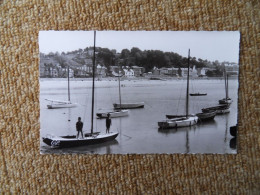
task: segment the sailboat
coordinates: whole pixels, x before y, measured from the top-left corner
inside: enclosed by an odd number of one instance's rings
[[[78,146],[90,145],[94,144],[98,144],[114,140],[118,135],[118,132],[111,132],[107,134],[103,134],[99,132],[93,132],[94,109],[94,99],[95,79],[95,49],[96,31],[94,31],[94,43],[93,72],[92,92],[92,107],[91,114],[92,112],[91,119],[91,128],[90,133],[85,133],[83,139],[77,139],[76,135],[68,136],[49,136],[43,137],[43,142],[50,146],[57,148],[73,147]]]
[[[186,100],[186,115],[166,115],[166,118],[168,119],[158,122],[158,124],[159,128],[163,129],[172,128],[186,127],[195,125],[198,121],[198,117],[195,115],[190,115],[189,112],[189,73],[190,65],[189,67],[190,55],[190,51],[189,49],[188,58],[188,70],[187,83]]]
[[[219,100],[219,103],[223,105],[221,105],[211,107],[203,108],[202,111],[204,113],[209,113],[215,111],[217,115],[218,114],[222,114],[229,113],[230,111],[230,106],[232,101],[229,97],[228,99],[228,77],[226,71],[224,70],[225,86],[225,88],[226,98],[222,99],[223,100]]]
[[[50,104],[47,104],[47,108],[50,109],[65,108],[69,108],[76,107],[77,105],[76,103],[72,103],[70,100],[70,81],[69,77],[70,79],[69,74],[69,65],[67,66],[68,78],[68,101],[63,101],[55,100],[45,99],[45,100],[50,102]]]
[[[102,112],[96,113],[96,116],[99,118],[107,118],[107,117],[109,113],[111,118],[119,117],[128,116],[129,111],[125,109],[121,109],[121,88],[120,81],[119,66],[118,68],[118,73],[119,89],[119,97],[120,105],[119,109],[117,109],[113,111],[106,112]]]
[[[128,109],[144,108],[144,102],[127,103],[122,103],[121,100],[121,94],[120,97],[120,102],[118,103],[114,103],[113,105],[115,110]],[[118,78],[120,83],[120,77],[118,73]]]
[[[225,91],[226,97],[220,100],[219,99],[219,104],[231,104],[232,103],[232,99],[229,97],[228,92],[228,73],[227,75],[226,70],[224,70],[225,85]]]

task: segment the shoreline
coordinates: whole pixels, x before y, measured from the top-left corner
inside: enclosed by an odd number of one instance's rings
[[[177,80],[187,80],[187,77],[162,77],[152,76],[150,77],[135,77],[129,78],[125,77],[121,78],[121,81],[158,81]],[[190,80],[222,80],[225,78],[221,77],[197,77],[193,78],[190,78]],[[39,78],[39,81],[67,81],[67,78]],[[101,81],[118,81],[117,77],[104,77],[102,78],[97,78],[94,80],[98,82]],[[70,81],[92,81],[92,78],[70,78]],[[231,80],[238,80],[239,78],[239,76],[233,76],[228,78]]]

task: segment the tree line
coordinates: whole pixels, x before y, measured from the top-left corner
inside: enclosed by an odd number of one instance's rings
[[[188,62],[187,57],[184,57],[176,53],[172,52],[165,52],[158,50],[145,50],[143,51],[136,47],[134,47],[131,49],[123,49],[120,54],[115,52],[117,51],[106,48],[96,47],[96,61],[97,63],[107,67],[109,71],[110,66],[128,66],[130,67],[135,66],[139,66],[144,68],[146,72],[151,72],[154,67],[161,68],[163,67],[168,68],[188,68]],[[65,62],[65,56],[69,54],[75,54],[73,61],[83,65],[85,63],[83,59],[79,57],[83,53],[87,51],[93,51],[93,47],[88,47],[83,50],[81,49],[65,53],[63,51],[61,56],[57,51],[54,55],[55,59],[60,62],[62,66]],[[209,67],[213,67],[215,68],[221,65],[218,61],[212,62],[198,58],[194,57],[190,57],[190,65],[192,69],[194,65],[197,68]],[[93,58],[93,55],[86,56],[87,58]]]

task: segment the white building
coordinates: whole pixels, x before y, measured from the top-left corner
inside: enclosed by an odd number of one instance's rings
[[[135,75],[134,76],[134,71],[131,69],[123,69],[126,77],[134,77]]]

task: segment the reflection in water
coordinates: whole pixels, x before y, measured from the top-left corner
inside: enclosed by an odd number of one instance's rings
[[[214,120],[202,121],[198,121],[197,125],[206,125],[217,126],[217,124],[215,120],[213,119]]]
[[[158,133],[161,133],[166,135],[167,136],[169,134],[173,134],[177,132],[177,128],[169,129],[164,129],[158,128]]]
[[[189,153],[190,152],[189,139],[189,130],[186,130],[186,153]]]
[[[236,138],[237,137],[235,137],[231,139],[229,144],[230,148],[236,150],[237,145]]]
[[[225,154],[227,150],[227,139],[228,125],[228,120],[227,115],[225,117],[226,123],[225,127],[226,125],[225,132],[224,143],[226,147],[225,148]]]
[[[71,130],[71,108],[68,108],[68,123],[67,121],[68,125],[68,132],[71,132],[72,128]]]

